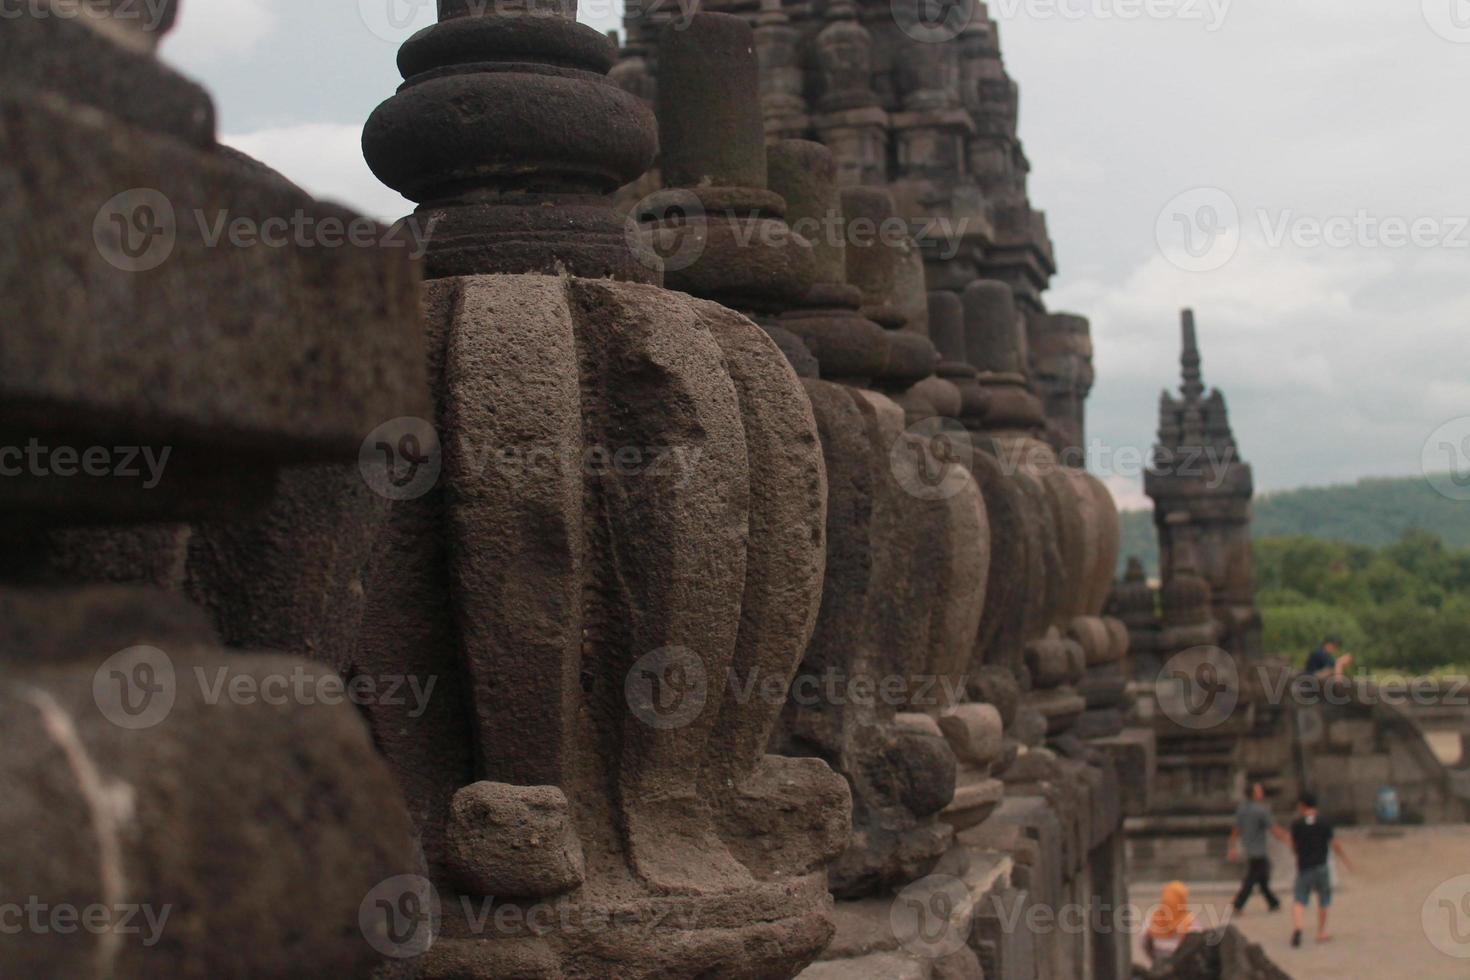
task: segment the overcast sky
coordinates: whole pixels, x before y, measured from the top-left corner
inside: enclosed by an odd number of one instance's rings
[[[1099,378],[1088,409],[1096,462],[1124,506],[1143,504],[1134,458],[1152,442],[1159,389],[1177,384],[1178,309],[1197,309],[1206,381],[1226,391],[1239,443],[1263,490],[1420,472],[1427,439],[1433,459],[1448,464],[1439,443],[1464,443],[1469,467],[1470,360],[1470,0],[991,0],[1008,67],[1021,86],[1021,130],[1032,165],[1031,198],[1048,215],[1060,268],[1047,304],[1091,317]],[[377,183],[361,160],[358,135],[367,116],[399,83],[393,60],[398,42],[432,19],[433,0],[397,0],[182,0],[181,24],[165,45],[165,57],[207,86],[217,99],[223,140],[263,159],[314,193],[391,221],[411,205]],[[583,1],[581,19],[602,28],[618,26],[612,0]]]

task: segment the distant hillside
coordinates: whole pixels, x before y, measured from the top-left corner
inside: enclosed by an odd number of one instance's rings
[[[1406,530],[1424,530],[1439,537],[1452,550],[1470,549],[1470,502],[1449,499],[1436,492],[1423,477],[1366,478],[1351,485],[1303,488],[1258,496],[1254,503],[1253,538],[1305,535],[1320,539],[1379,548],[1397,541]],[[1124,512],[1120,568],[1130,554],[1143,557],[1150,575],[1157,574],[1157,546],[1151,510]]]

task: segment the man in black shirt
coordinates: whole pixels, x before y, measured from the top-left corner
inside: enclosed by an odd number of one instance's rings
[[[1339,653],[1341,642],[1337,636],[1328,636],[1320,646],[1309,654],[1304,672],[1321,680],[1343,677],[1346,670],[1353,660],[1353,655],[1346,653]]]
[[[1291,837],[1298,864],[1298,872],[1294,886],[1293,925],[1292,947],[1300,947],[1305,909],[1314,891],[1318,894],[1319,920],[1317,943],[1326,942],[1331,938],[1327,931],[1327,921],[1333,890],[1328,861],[1330,853],[1337,855],[1349,870],[1353,870],[1353,865],[1335,838],[1333,827],[1318,814],[1315,794],[1303,791],[1298,804],[1298,817],[1292,824]]]

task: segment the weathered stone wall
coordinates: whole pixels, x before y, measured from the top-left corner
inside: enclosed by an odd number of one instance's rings
[[[655,230],[655,246],[671,256],[704,228],[711,248],[668,281],[747,311],[781,344],[813,402],[829,477],[828,569],[818,627],[798,678],[835,667],[878,681],[960,676],[969,681],[962,698],[865,713],[852,707],[788,708],[780,751],[820,755],[847,777],[854,793],[854,845],[832,868],[838,936],[807,976],[978,976],[1090,976],[1126,975],[1128,938],[1091,931],[1019,927],[1012,912],[1121,906],[1123,890],[1120,783],[1115,763],[1153,757],[1149,741],[1124,729],[1127,629],[1102,615],[1118,545],[1116,510],[1103,487],[1079,469],[1092,352],[1085,319],[1046,314],[1039,299],[1053,265],[1044,225],[1025,199],[1024,158],[1015,135],[1015,89],[1000,65],[993,24],[981,6],[966,30],[920,40],[886,4],[719,6],[733,49],[690,53],[710,17],[669,25],[665,16],[629,16],[627,44],[613,76],[626,90],[659,106],[662,172],[621,195]],[[816,276],[787,261],[786,272],[804,283],[795,300],[774,295],[775,275],[758,298],[740,271],[752,258],[722,245],[743,217],[752,228],[783,218],[812,239]],[[954,946],[927,945],[901,926],[936,901],[954,910],[942,931],[962,940]],[[883,248],[849,232],[903,218],[911,241]],[[659,220],[673,200],[658,184],[679,188],[699,222]],[[903,449],[943,477],[925,485],[895,462]],[[759,160],[763,115],[770,174],[726,162]],[[979,524],[955,506],[978,492],[984,511]],[[942,620],[959,642],[933,632]]]
[[[1302,679],[1309,691],[1293,711],[1294,730],[1302,748],[1303,781],[1317,792],[1322,813],[1337,823],[1377,824],[1378,794],[1383,788],[1392,788],[1398,797],[1402,820],[1409,823],[1462,822],[1470,812],[1470,782],[1464,767],[1447,767],[1430,748],[1411,711],[1399,702],[1408,696],[1402,689],[1393,690],[1368,682],[1321,683]]]
[[[279,501],[276,482],[301,465],[350,465],[378,414],[423,412],[423,348],[415,323],[420,277],[403,249],[213,248],[192,219],[194,211],[258,220],[278,215],[365,222],[348,211],[316,202],[278,176],[217,146],[209,97],[151,56],[157,35],[174,20],[170,2],[148,26],[112,17],[112,5],[41,5],[36,16],[7,17],[0,38],[0,289],[6,311],[0,344],[0,444],[7,448],[0,500],[0,860],[8,926],[0,937],[0,973],[32,977],[364,976],[382,960],[371,941],[387,924],[367,899],[379,882],[420,868],[403,792],[349,703],[276,696],[290,685],[341,693],[343,678],[302,648],[272,641],[235,646],[179,591],[196,551],[189,521],[251,522]],[[377,241],[388,231],[366,222]]]
[[[1130,937],[1113,927],[1126,900],[1121,766],[1148,747],[1125,731],[1127,627],[1103,613],[1118,543],[1117,515],[1103,486],[1075,465],[1092,365],[1086,322],[1043,311],[1051,247],[1026,195],[1014,97],[988,17],[935,45],[876,3],[702,14],[677,27],[641,24],[620,67],[611,41],[575,22],[573,7],[439,1],[440,20],[399,52],[405,83],[367,121],[363,149],[377,176],[415,201],[421,265],[382,228],[376,248],[210,249],[164,213],[220,208],[258,223],[299,212],[355,220],[215,143],[208,97],[152,60],[150,38],[105,21],[22,20],[0,37],[3,216],[21,261],[0,264],[0,286],[20,318],[0,350],[0,442],[124,442],[171,456],[155,487],[38,475],[0,482],[2,772],[0,878],[55,901],[176,907],[157,948],[29,934],[0,946],[0,965],[28,975],[634,978],[921,977],[1117,978],[1127,975]],[[354,690],[395,679],[423,697],[360,697],[357,705],[240,699],[285,675]],[[922,217],[967,219],[952,236],[917,234]],[[851,231],[906,218],[907,234],[873,241]],[[223,701],[192,678],[232,672]],[[134,724],[165,691],[172,708]],[[806,239],[799,218],[837,229]]]

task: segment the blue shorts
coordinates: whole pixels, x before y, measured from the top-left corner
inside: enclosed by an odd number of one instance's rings
[[[1294,885],[1294,902],[1305,906],[1309,904],[1313,892],[1317,892],[1320,908],[1331,907],[1333,890],[1329,869],[1325,864],[1298,872]]]

